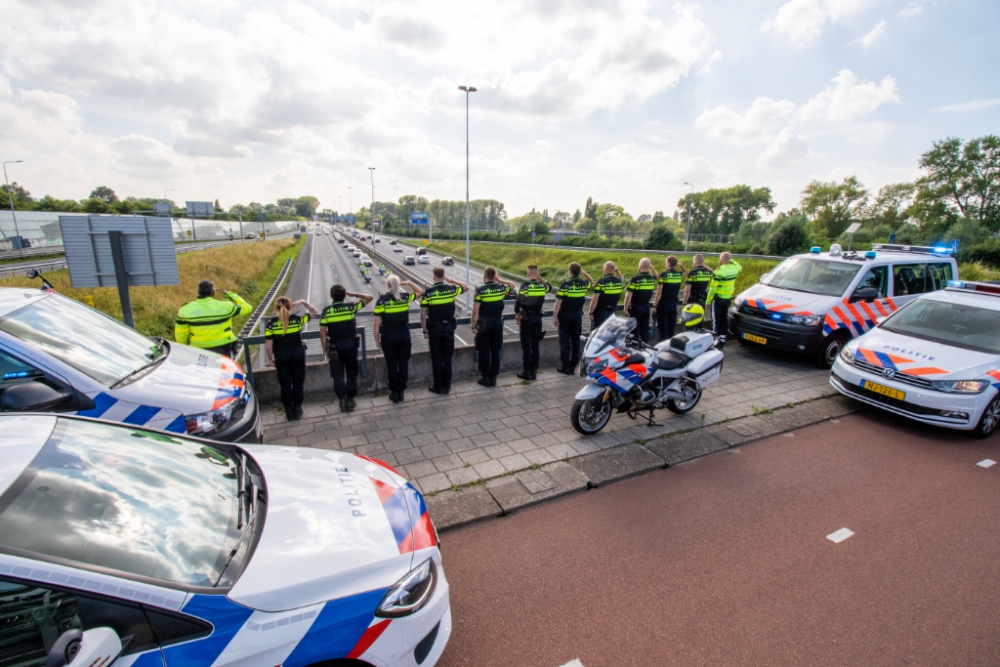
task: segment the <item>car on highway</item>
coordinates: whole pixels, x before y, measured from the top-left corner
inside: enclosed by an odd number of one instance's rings
[[[356,249],[353,253],[353,256],[356,258],[360,258],[362,255],[361,251],[357,250]]]
[[[428,256],[426,255],[422,255],[418,257],[418,262],[421,264],[430,264],[430,260]]]
[[[381,243],[381,239],[377,238],[375,238],[374,241],[376,243]]]
[[[360,264],[365,266],[368,267],[372,267],[373,263],[371,259],[367,258],[363,258],[360,263]]]
[[[411,266],[416,264],[416,262],[414,256],[406,256],[404,259],[404,265]]]
[[[397,245],[393,248],[393,252],[401,253],[403,252],[403,248],[402,247]]]
[[[829,383],[841,394],[870,405],[922,422],[970,432],[974,436],[985,437],[993,433],[1000,424],[1000,285],[951,280],[944,290],[925,294],[886,317],[880,317],[873,328],[846,345],[833,366]]]
[[[391,667],[433,666],[440,658],[452,631],[449,594],[435,530],[420,492],[388,465],[366,457],[328,450],[310,450],[308,456],[289,447],[223,444],[121,424],[50,414],[0,415],[0,429],[9,435],[0,440],[0,575],[0,654],[9,665],[131,666],[376,665]],[[72,663],[63,655],[74,640],[80,652]]]
[[[421,248],[417,248],[416,253],[418,255],[425,255],[427,252],[426,248],[420,247]]]
[[[148,427],[163,431],[207,437],[214,440],[259,442],[263,432],[256,395],[245,381],[242,368],[229,357],[159,338],[144,336],[119,321],[81,303],[58,294],[27,288],[0,288],[0,412],[39,411],[80,415]]]
[[[390,241],[390,245],[394,246],[397,245],[397,241],[393,239],[393,240]]]
[[[248,233],[244,235],[245,240],[246,239],[255,239],[256,237],[256,235],[252,233]]]
[[[441,263],[444,266],[453,266],[455,262],[453,258],[451,257],[446,257],[448,256],[442,258]]]
[[[342,244],[346,243],[344,238],[338,236],[337,239],[337,243]]]
[[[819,367],[830,368],[846,343],[874,327],[877,318],[888,315],[923,294],[945,288],[948,281],[958,277],[958,268],[952,247],[926,247],[877,244],[868,252],[844,252],[837,243],[826,253],[816,246],[808,253],[791,256],[762,277],[759,283],[736,296],[729,311],[729,328],[739,342],[808,355]]]

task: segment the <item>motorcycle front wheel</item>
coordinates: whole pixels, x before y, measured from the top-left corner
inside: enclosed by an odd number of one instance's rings
[[[600,431],[610,420],[612,409],[611,401],[604,400],[604,395],[595,398],[583,400],[575,400],[571,412],[571,422],[574,429],[584,435],[593,435]]]
[[[682,401],[671,399],[666,402],[667,409],[676,414],[685,414],[694,408],[698,403],[702,395],[702,390],[699,389],[693,397],[686,401]]]

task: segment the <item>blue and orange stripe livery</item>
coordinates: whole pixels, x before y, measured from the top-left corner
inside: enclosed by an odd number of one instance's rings
[[[929,366],[925,367],[900,368],[900,365],[904,365],[918,363],[914,360],[909,358],[891,354],[862,348],[858,348],[857,353],[867,362],[873,365],[885,368],[889,368],[893,370],[910,376],[921,377],[929,375],[947,374],[951,371]]]
[[[369,477],[378,495],[388,519],[401,555],[432,547],[437,545],[435,531],[422,495],[410,484],[397,488],[375,478]],[[411,516],[415,517],[411,528]]]
[[[874,327],[878,318],[887,316],[899,309],[891,298],[874,300],[871,304],[861,301],[852,303],[847,298],[829,310],[824,319],[824,333],[829,334],[839,329],[845,329],[854,336],[863,334]]]

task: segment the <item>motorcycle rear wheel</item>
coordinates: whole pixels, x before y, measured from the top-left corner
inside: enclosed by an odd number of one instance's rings
[[[600,431],[609,422],[612,411],[611,401],[604,400],[604,395],[591,399],[575,400],[571,412],[571,422],[574,429],[584,435],[593,435]]]
[[[667,409],[676,414],[685,414],[694,408],[699,402],[703,392],[700,389],[695,396],[690,400],[686,402],[672,399],[666,401],[666,405]]]

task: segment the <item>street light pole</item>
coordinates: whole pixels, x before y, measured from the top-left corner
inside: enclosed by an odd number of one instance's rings
[[[6,169],[6,164],[21,163],[24,161],[22,160],[21,160],[3,162],[3,169],[5,177],[5,181],[7,186],[7,193],[13,220],[15,232],[15,236],[18,240],[19,250],[19,254],[23,256],[24,250],[23,245],[23,241],[21,240],[16,220],[16,216],[14,208],[13,197],[13,193],[10,187]]]
[[[376,255],[375,230],[375,209],[374,188],[373,175],[375,168],[370,166],[369,168],[371,180],[372,200],[371,212],[372,228],[372,235],[373,259]]]
[[[466,217],[465,224],[466,256],[465,260],[466,268],[466,285],[471,287],[470,270],[470,210],[469,187],[469,94],[478,91],[475,87],[462,85],[458,88],[466,93]],[[470,300],[470,293],[466,291],[465,308],[467,314],[471,309]]]
[[[353,213],[351,196],[351,192],[352,186],[348,186],[349,196],[349,213]]]
[[[691,206],[693,198],[694,185],[687,182],[683,183],[691,187],[691,193],[692,197],[688,200],[687,221],[687,228],[685,240],[685,252],[688,252],[689,244],[690,231],[691,215]]]

